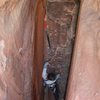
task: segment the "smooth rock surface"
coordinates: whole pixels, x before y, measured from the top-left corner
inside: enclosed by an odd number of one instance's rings
[[[100,0],[82,0],[81,3],[80,13],[79,17],[77,31],[76,36],[76,41],[74,51],[73,60],[70,75],[69,79],[69,83],[67,93],[66,100],[100,100]]]

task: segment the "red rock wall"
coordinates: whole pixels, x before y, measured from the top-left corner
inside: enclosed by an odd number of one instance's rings
[[[33,45],[34,51],[33,49],[34,55],[34,56],[33,63],[34,61],[33,68],[33,77],[32,75],[33,81],[33,100],[43,100],[44,95],[43,88],[42,73],[43,66],[44,54],[44,23],[45,11],[45,7],[46,1],[44,0],[40,1],[42,0],[37,0],[35,4],[35,7],[34,12],[35,16],[33,17],[35,17],[34,22],[35,20],[35,24],[34,28],[35,26],[34,37],[34,41]]]
[[[100,100],[100,1],[98,0],[81,0],[81,5],[79,18],[77,30],[77,36],[74,51],[73,60],[70,74],[69,81],[68,89],[67,93],[66,100]]]
[[[32,100],[32,78],[31,80],[32,74],[33,60],[33,56],[32,49],[33,41],[32,36],[33,38],[33,31],[32,33],[33,27],[33,18],[32,14],[33,4],[34,4],[32,0],[8,0],[10,1],[4,0],[0,0],[0,100]]]

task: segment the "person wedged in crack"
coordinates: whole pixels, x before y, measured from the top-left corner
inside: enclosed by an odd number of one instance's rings
[[[42,72],[43,83],[44,87],[46,87],[51,90],[55,98],[55,100],[58,100],[59,98],[59,90],[57,82],[58,78],[59,80],[60,75],[55,73],[55,70],[53,69],[50,71],[48,71],[48,66],[50,66],[49,62],[45,62],[44,66],[43,67],[43,74]],[[50,70],[50,69],[49,68],[49,70]]]

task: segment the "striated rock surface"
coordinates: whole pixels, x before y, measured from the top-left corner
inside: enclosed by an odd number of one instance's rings
[[[77,35],[74,52],[73,58],[73,62],[70,75],[68,89],[67,93],[66,100],[100,100],[100,0],[82,0],[81,3],[80,13],[79,18],[77,30]]]
[[[33,25],[32,14],[32,7],[33,1],[31,0],[0,0],[0,100],[32,100],[32,78],[31,80],[32,74],[33,59],[32,54],[32,45],[33,41],[32,36],[33,36],[32,29]]]

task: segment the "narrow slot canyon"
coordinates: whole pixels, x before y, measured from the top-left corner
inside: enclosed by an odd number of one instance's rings
[[[43,100],[64,100],[65,92],[66,94],[67,81],[70,67],[72,54],[73,47],[74,45],[75,35],[77,24],[77,20],[79,9],[79,2],[74,0],[70,1],[71,0],[63,0],[65,1],[59,0],[47,0],[46,11],[45,21],[46,27],[44,31],[45,31],[44,36],[45,36],[44,41],[45,44],[44,49],[44,67],[46,63],[48,63],[47,67],[47,71],[48,75],[52,73],[54,73],[56,76],[56,78],[58,74],[59,76],[59,77],[55,83],[58,86],[56,87],[51,87],[57,89],[57,92],[56,90],[54,94],[53,91],[54,90],[47,87],[50,87],[49,84],[46,85],[44,89],[45,89],[45,99]],[[49,94],[50,95],[52,95],[53,92],[54,95],[56,99],[50,98]],[[52,93],[50,92],[52,91]]]
[[[65,1],[57,0],[0,0],[0,100],[54,100],[64,100],[65,95],[66,91],[67,81],[69,71],[69,67],[71,62],[72,50],[74,42],[75,36],[76,25],[79,7],[79,3],[77,1],[73,0],[63,0]],[[44,68],[46,62],[49,66],[47,67],[48,81],[50,78],[52,82],[55,78],[59,76],[59,77],[54,83],[55,88],[57,88],[55,95],[48,85],[50,84],[45,84],[45,82],[42,76],[42,75]]]
[[[100,52],[100,28],[99,30],[100,22],[100,0],[0,0],[0,100],[100,100]]]

